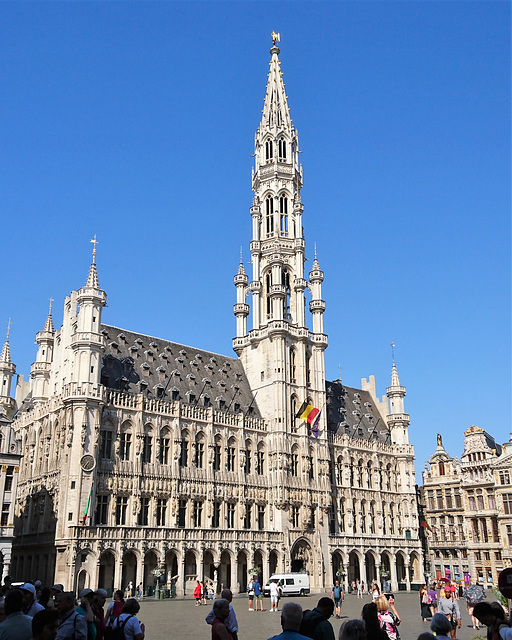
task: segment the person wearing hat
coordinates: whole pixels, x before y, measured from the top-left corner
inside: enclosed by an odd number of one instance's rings
[[[92,589],[86,588],[81,591],[79,595],[80,604],[76,609],[77,613],[84,616],[85,620],[87,621],[88,637],[89,640],[96,640],[97,635],[96,618],[93,611],[94,593]]]
[[[24,614],[33,618],[36,613],[44,609],[44,607],[37,602],[36,597],[36,590],[34,585],[30,583],[26,583],[18,588],[22,591],[23,599],[23,603],[24,607],[23,612]]]
[[[72,592],[62,592],[59,596],[56,607],[60,614],[60,621],[56,640],[87,640],[87,623],[83,615],[80,615],[75,609],[75,594]]]
[[[58,598],[61,593],[63,593],[64,589],[62,584],[58,583],[51,587],[51,599],[53,602],[53,606],[56,607]],[[51,606],[47,607],[51,609]]]
[[[437,638],[444,638],[449,639],[452,627],[451,623],[446,616],[441,613],[435,613],[432,618],[430,626],[431,630],[435,634]]]

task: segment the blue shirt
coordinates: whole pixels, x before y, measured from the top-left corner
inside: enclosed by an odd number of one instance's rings
[[[226,619],[224,620],[224,624],[229,632],[233,633],[238,633],[238,624],[235,612],[231,604],[229,604],[229,613]],[[212,609],[205,619],[208,624],[212,625],[215,618],[214,613]]]
[[[285,630],[280,634],[272,637],[267,640],[310,640],[312,639],[302,635],[297,631],[291,630]]]
[[[31,640],[32,636],[32,618],[20,612],[17,612],[10,614],[6,617],[5,621],[0,624],[0,640]]]
[[[254,595],[257,596],[261,595],[261,586],[258,580],[253,584],[254,591]]]

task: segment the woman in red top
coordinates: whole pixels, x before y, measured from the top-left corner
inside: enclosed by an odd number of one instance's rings
[[[219,599],[214,602],[213,611],[215,618],[212,624],[212,640],[233,640],[231,635],[224,623],[229,614],[229,602],[225,599]]]
[[[201,583],[197,579],[197,584],[194,590],[193,594],[196,601],[196,606],[199,606],[201,603],[202,594],[202,590]]]
[[[113,625],[114,621],[122,612],[125,601],[123,595],[123,591],[117,590],[114,594],[114,600],[109,606],[107,610],[107,615],[105,621],[107,627],[111,627]]]

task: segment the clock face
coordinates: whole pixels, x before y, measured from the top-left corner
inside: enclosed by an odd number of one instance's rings
[[[95,463],[93,456],[89,454],[85,454],[81,459],[81,463],[80,461],[81,466],[84,471],[90,471],[94,469]]]

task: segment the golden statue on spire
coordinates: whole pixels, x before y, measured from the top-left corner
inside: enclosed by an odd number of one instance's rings
[[[280,33],[276,33],[274,30],[271,35],[273,43],[273,46],[280,42]]]

